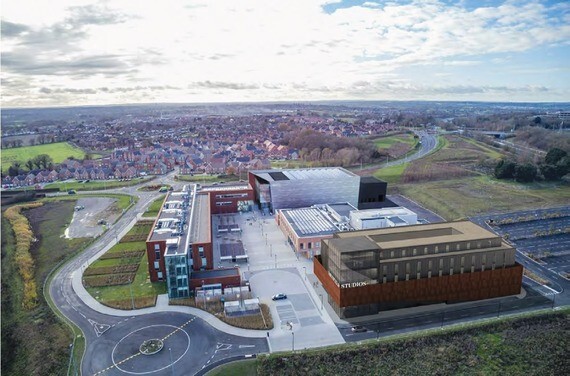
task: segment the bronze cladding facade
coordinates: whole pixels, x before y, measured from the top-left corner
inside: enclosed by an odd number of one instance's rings
[[[485,299],[521,293],[523,267],[514,261],[515,250],[498,236],[467,221],[411,226],[396,228],[359,231],[335,234],[334,238],[323,241],[321,257],[314,257],[314,271],[328,293],[330,303],[340,317],[351,317],[372,314],[385,310],[445,302],[449,303]]]

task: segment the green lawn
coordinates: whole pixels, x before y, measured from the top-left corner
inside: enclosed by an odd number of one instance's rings
[[[378,138],[373,140],[374,143],[378,149],[386,149],[392,146],[397,143],[403,143],[407,144],[411,147],[414,147],[418,140],[414,138],[414,134],[399,134],[401,135],[396,135],[385,137]]]
[[[151,283],[149,278],[148,269],[147,256],[146,253],[141,257],[140,264],[133,283],[129,285],[111,286],[92,288],[88,288],[87,291],[99,301],[104,304],[108,301],[129,301],[131,290],[134,298],[142,298],[151,297],[166,293],[166,283],[164,282]]]
[[[55,182],[46,184],[45,188],[59,188],[59,190],[65,192],[72,189],[78,191],[103,190],[136,185],[145,183],[153,179],[150,177],[145,178],[138,178],[130,180],[123,181],[115,180],[92,180],[86,183],[80,183],[76,181],[62,182]]]
[[[147,210],[143,215],[145,217],[156,217],[158,214],[161,208],[164,201],[164,199],[166,195],[162,195],[150,204]]]
[[[22,165],[27,161],[41,154],[47,154],[52,158],[54,163],[60,163],[67,158],[71,156],[77,159],[83,159],[85,156],[85,152],[78,148],[66,142],[58,142],[60,143],[55,143],[40,145],[22,147],[16,148],[2,149],[2,158],[1,167],[3,172],[7,171],[9,166],[15,161],[19,161]]]
[[[107,251],[107,253],[114,253],[129,252],[141,250],[146,250],[146,243],[143,241],[140,241],[136,242],[128,242],[120,243],[116,244]]]
[[[399,182],[401,176],[405,170],[409,163],[404,163],[396,165],[379,169],[373,175],[373,176],[392,184]]]
[[[318,163],[309,162],[301,160],[302,159],[298,159],[296,160],[272,160],[271,163],[271,168],[280,169],[286,169],[301,168],[314,167],[318,166]]]

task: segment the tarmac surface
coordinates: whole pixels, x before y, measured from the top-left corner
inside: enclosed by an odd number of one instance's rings
[[[77,201],[76,208],[84,207],[83,209],[75,210],[72,220],[66,234],[70,238],[84,238],[100,236],[104,231],[104,226],[98,223],[99,220],[104,220],[108,223],[112,223],[118,218],[119,214],[112,209],[113,205],[117,200],[113,198],[103,197],[82,197],[80,196]]]

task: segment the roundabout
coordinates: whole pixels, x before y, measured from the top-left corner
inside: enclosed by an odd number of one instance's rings
[[[114,347],[111,356],[114,367],[118,370],[128,374],[137,375],[144,375],[162,371],[173,366],[187,353],[190,347],[190,335],[182,328],[176,326],[163,324],[151,325],[132,331],[120,339]],[[160,351],[166,346],[169,351]]]

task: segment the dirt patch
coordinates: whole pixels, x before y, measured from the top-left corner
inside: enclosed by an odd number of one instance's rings
[[[66,234],[70,238],[76,238],[95,237],[102,234],[106,226],[100,223],[112,224],[119,216],[120,211],[116,203],[116,199],[105,197],[82,197],[77,202],[77,208],[83,208],[74,212],[73,218]]]

